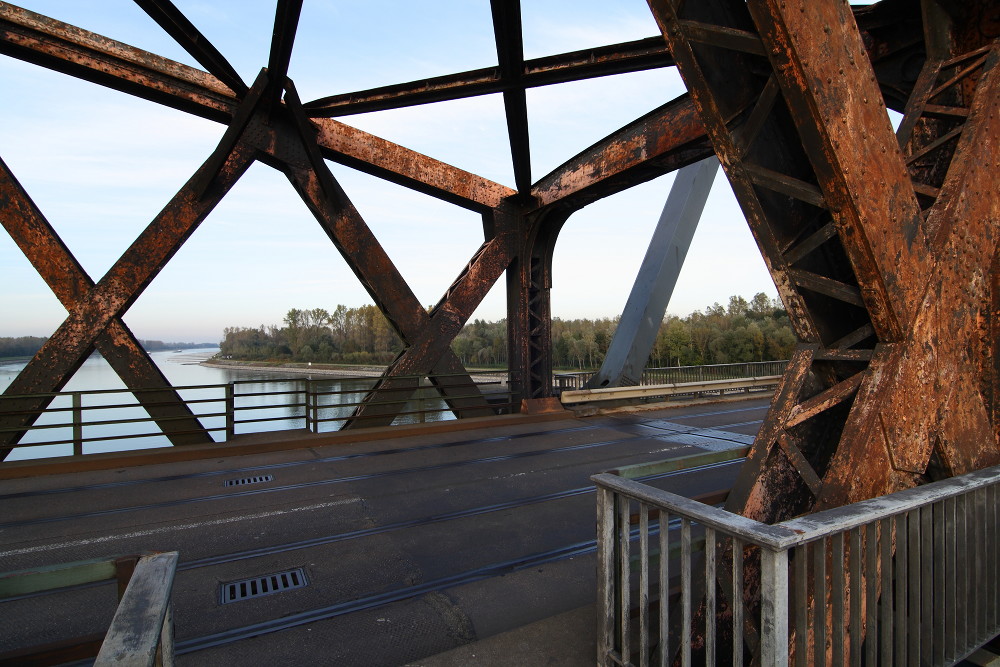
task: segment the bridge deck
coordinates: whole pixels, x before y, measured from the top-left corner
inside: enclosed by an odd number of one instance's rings
[[[420,662],[435,654],[594,602],[594,500],[589,475],[609,468],[749,444],[767,407],[766,398],[588,417],[494,422],[475,429],[443,432],[429,425],[406,436],[346,444],[324,437],[311,438],[304,448],[235,456],[220,451],[216,458],[0,481],[0,571],[152,550],[178,550],[181,556],[174,592],[179,665],[268,664],[395,665]],[[111,586],[96,586],[0,603],[4,623],[0,652],[101,631],[110,619],[116,597]],[[221,605],[221,584],[302,567],[307,586]],[[673,475],[656,482],[685,495],[728,488],[739,462],[689,474]],[[224,482],[262,476],[272,478],[229,487]]]

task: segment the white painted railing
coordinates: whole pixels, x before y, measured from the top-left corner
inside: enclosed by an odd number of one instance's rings
[[[1000,632],[1000,467],[996,467],[770,526],[608,473],[592,477],[598,487],[599,605],[598,665],[694,664],[831,665],[949,665],[961,660]]]

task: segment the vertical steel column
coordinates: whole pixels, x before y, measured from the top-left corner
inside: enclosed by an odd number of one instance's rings
[[[224,387],[225,421],[225,440],[230,441],[235,437],[235,382],[230,382]]]
[[[525,217],[515,240],[514,260],[507,272],[508,354],[513,400],[544,398],[552,396],[552,364],[550,299],[552,258],[557,235],[571,212],[548,210],[539,215]]]
[[[602,366],[586,384],[586,388],[630,386],[639,384],[685,258],[719,167],[718,159],[713,156],[678,171]]]

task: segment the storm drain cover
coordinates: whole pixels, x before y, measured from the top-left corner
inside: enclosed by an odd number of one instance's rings
[[[224,486],[228,487],[266,482],[274,480],[272,475],[260,475],[257,476],[226,480]]]
[[[221,592],[221,600],[223,604],[259,597],[306,586],[308,582],[302,568],[267,575],[255,578],[242,580],[223,584]]]

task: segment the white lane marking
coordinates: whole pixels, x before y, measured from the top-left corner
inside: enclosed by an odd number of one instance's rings
[[[54,544],[23,548],[0,552],[0,557],[14,556],[46,551],[91,545],[111,541],[142,537],[156,534],[214,526],[248,520],[260,519],[299,512],[326,508],[360,502],[360,498],[350,498],[341,500],[293,508],[286,510],[278,510],[215,520],[150,529]]]

